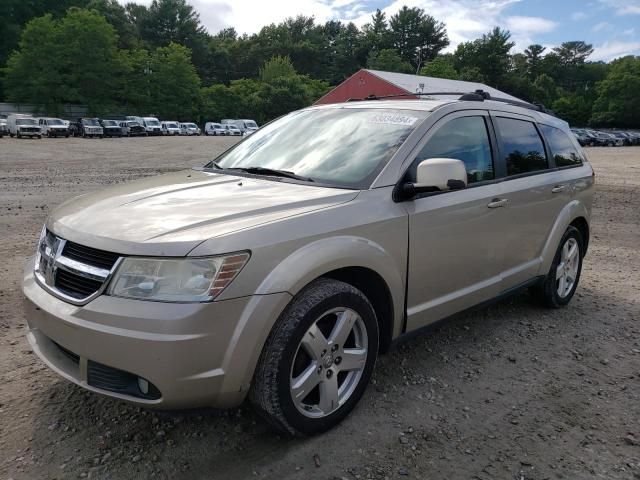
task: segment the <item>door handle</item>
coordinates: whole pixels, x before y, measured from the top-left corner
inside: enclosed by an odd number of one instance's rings
[[[487,204],[488,209],[489,208],[494,208],[503,207],[508,201],[508,199],[504,198],[494,198],[491,202]]]
[[[558,193],[563,191],[566,189],[566,185],[564,184],[560,184],[562,185],[557,185],[552,188],[552,193]]]

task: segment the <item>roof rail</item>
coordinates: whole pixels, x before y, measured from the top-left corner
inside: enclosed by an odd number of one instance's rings
[[[555,114],[539,103],[530,103],[523,101],[514,100],[497,97],[492,97],[489,92],[479,89],[472,92],[427,92],[405,93],[385,95],[382,96],[370,95],[364,98],[349,98],[347,102],[374,100],[381,100],[390,98],[422,96],[459,96],[458,100],[465,101],[481,101],[489,100],[507,104],[537,111],[551,115]]]

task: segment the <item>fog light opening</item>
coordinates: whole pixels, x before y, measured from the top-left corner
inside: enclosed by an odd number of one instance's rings
[[[142,394],[147,395],[149,392],[149,382],[145,379],[138,377],[138,386]]]

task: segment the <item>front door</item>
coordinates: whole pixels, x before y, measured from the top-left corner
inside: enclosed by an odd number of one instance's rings
[[[462,160],[466,165],[468,185],[466,189],[431,194],[406,202],[409,218],[409,252],[407,302],[407,330],[418,328],[496,296],[500,292],[502,261],[506,244],[504,232],[506,220],[501,183],[496,181],[502,175],[495,167],[496,146],[488,113],[479,110],[453,113],[443,118],[427,133],[425,141],[407,173],[407,179],[415,181],[415,168],[420,161],[431,158],[451,158]]]

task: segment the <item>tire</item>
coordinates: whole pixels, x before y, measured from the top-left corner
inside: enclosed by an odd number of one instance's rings
[[[304,436],[316,434],[330,429],[344,419],[355,406],[365,391],[374,368],[378,350],[378,326],[375,313],[371,304],[364,294],[349,284],[330,279],[320,279],[313,282],[295,296],[275,324],[262,350],[249,395],[250,400],[269,424],[279,431],[292,436]],[[300,388],[299,401],[293,399],[292,382],[304,376],[310,380],[298,382],[307,384],[309,388]],[[332,330],[343,320],[348,328]],[[336,408],[336,402],[342,403]]]
[[[16,136],[18,139],[21,139],[21,134],[19,133],[17,133]]]
[[[584,240],[579,230],[570,225],[565,232],[561,240],[553,261],[550,270],[542,283],[532,288],[532,293],[535,299],[544,306],[551,308],[559,308],[567,305],[572,298],[577,288],[579,282],[584,254]],[[564,264],[567,273],[572,274],[573,281],[570,287],[564,283],[565,287],[562,289],[562,279],[558,279],[558,270],[562,269]],[[573,258],[570,262],[566,262],[563,254],[563,250],[567,244],[571,249],[571,245],[575,245],[578,250]],[[561,295],[559,291],[561,288],[565,293]]]

